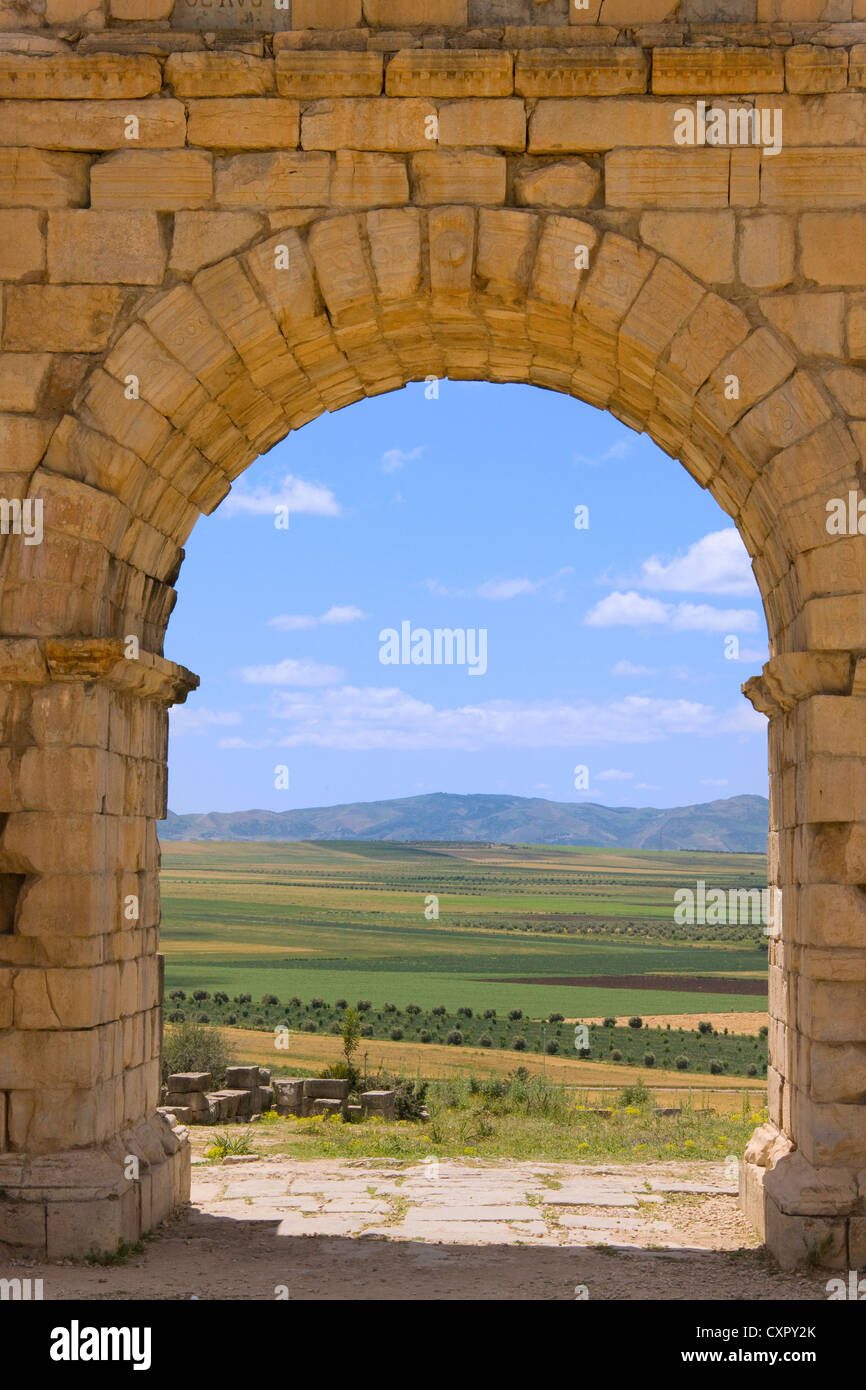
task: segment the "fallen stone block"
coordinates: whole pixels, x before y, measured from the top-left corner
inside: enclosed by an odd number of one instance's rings
[[[193,1111],[188,1107],[180,1105],[170,1107],[166,1106],[158,1107],[158,1113],[164,1114],[167,1118],[172,1119],[183,1125],[190,1125],[196,1123],[196,1117]]]
[[[258,1084],[262,1087],[268,1087],[271,1083],[271,1072],[269,1068],[258,1067]]]
[[[256,1089],[256,1099],[257,1109],[262,1112],[273,1109],[275,1096],[274,1090],[270,1085],[264,1086],[259,1085]]]
[[[347,1101],[349,1092],[349,1084],[348,1080],[336,1078],[324,1078],[320,1079],[304,1079],[304,1096],[314,1099],[336,1099],[342,1101]]]
[[[395,1119],[395,1090],[386,1090],[384,1091],[369,1091],[362,1094],[361,1102],[365,1115],[377,1115],[387,1119]]]
[[[300,1114],[302,1105],[304,1085],[303,1079],[295,1078],[274,1078],[272,1083],[277,1111],[280,1115],[291,1114]]]
[[[165,1100],[165,1108],[174,1110],[178,1107],[186,1108],[196,1116],[209,1114],[210,1106],[206,1094],[200,1091],[184,1093],[177,1093],[170,1091]]]
[[[660,1117],[667,1117],[680,1116],[682,1112],[681,1108],[673,1107],[667,1108],[656,1108],[654,1111],[655,1116]]]
[[[339,1116],[342,1114],[343,1102],[337,1099],[323,1098],[312,1098],[313,1115],[323,1113],[327,1116],[335,1115]]]
[[[351,1122],[359,1122],[363,1116],[363,1107],[360,1105],[348,1105],[346,1109],[346,1118]]]
[[[167,1082],[167,1090],[171,1093],[175,1094],[197,1092],[206,1092],[212,1085],[212,1074],[203,1072],[194,1073],[174,1074],[169,1076]]]
[[[226,1069],[225,1078],[225,1089],[233,1089],[252,1090],[259,1087],[259,1068],[255,1066],[231,1066]]]

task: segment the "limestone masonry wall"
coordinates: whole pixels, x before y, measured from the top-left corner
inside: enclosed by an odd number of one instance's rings
[[[786,1262],[818,1249],[826,1263],[866,1265],[866,558],[859,520],[866,424],[866,0],[589,0],[586,9],[558,0],[238,0],[35,0],[0,7],[0,931],[0,1243],[66,1255],[132,1238],[183,1199],[189,1166],[185,1139],[158,1112],[161,1021],[157,820],[165,811],[166,710],[198,682],[160,654],[187,535],[256,456],[321,413],[429,376],[527,382],[580,397],[647,433],[715,497],[744,537],[765,604],[772,659],[745,691],[770,718],[771,880],[783,893],[782,931],[770,944],[770,1124],[756,1134],[743,1169],[746,1208]],[[853,527],[828,529],[827,502],[854,497]],[[129,1185],[129,1151],[145,1175]]]

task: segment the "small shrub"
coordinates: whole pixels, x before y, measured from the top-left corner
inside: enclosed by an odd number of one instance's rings
[[[430,1043],[432,1034],[426,1029],[422,1029],[419,1034],[419,1040],[423,1043]]]
[[[517,1008],[511,1010],[509,1013],[509,1019],[513,1021],[519,1020],[523,1018],[523,1013],[522,1009]]]
[[[171,991],[169,996],[172,1000],[181,1001],[185,1001],[187,996],[184,990],[179,988]]]
[[[643,1025],[643,1019],[637,1016],[629,1018],[628,1023],[629,1027],[635,1030],[641,1029]]]
[[[678,1070],[684,1071],[688,1069],[690,1060],[688,1056],[684,1054],[679,1054],[675,1060],[675,1065]]]
[[[348,1007],[347,1000],[343,999],[337,999],[335,1002],[335,1009],[344,1010]]]
[[[701,1020],[698,1025],[698,1032],[704,1035],[711,1034],[713,1031],[713,1027],[711,1022],[707,1020]]]
[[[196,1018],[196,1022],[200,1024],[208,1024],[210,1021],[209,1015],[206,1013],[199,1013]]]
[[[209,1072],[216,1086],[222,1085],[226,1067],[232,1062],[232,1053],[217,1029],[204,1027],[192,1022],[183,1022],[178,1026],[166,1030],[163,1042],[163,1058],[162,1062],[163,1082],[172,1074],[188,1072]]]
[[[423,1081],[398,1078],[395,1087],[394,1103],[396,1120],[416,1121],[421,1119],[421,1113],[424,1108],[428,1089],[428,1083]]]
[[[518,1051],[524,1051],[527,1047],[527,1041],[525,1037],[521,1035],[519,1035],[513,1039],[511,1043],[511,1049]]]
[[[457,1015],[470,1019],[473,1017],[473,1012],[471,1007],[458,1007],[456,1011]]]
[[[433,1007],[431,1011],[432,1015],[437,1016],[444,1016],[446,1013],[446,1007],[443,1005]]]
[[[192,997],[194,1001],[198,1002],[207,1001],[210,997],[210,993],[205,990],[199,989],[193,991]]]
[[[400,1041],[403,1037],[403,1028],[396,1026],[389,1029],[389,1038],[394,1041]]]
[[[173,1012],[168,1015],[168,1021],[175,1023],[183,1023],[185,1016],[182,1011],[178,1010]]]
[[[369,1012],[372,1007],[372,1004],[370,1000],[358,1000],[356,1004],[356,1008],[359,1013]]]
[[[564,1017],[562,1013],[554,1012],[549,1015],[548,1022],[551,1023],[556,1023],[564,1021]]]
[[[618,1062],[622,1060],[623,1055],[621,1051],[617,1049],[612,1050],[610,1055],[612,1061]]]
[[[368,1024],[364,1024],[361,1028],[361,1037],[369,1038],[374,1036],[374,1029],[372,1025]]]
[[[648,1103],[652,1098],[652,1093],[642,1079],[638,1078],[632,1083],[623,1087],[619,1092],[617,1098],[617,1105],[621,1108],[640,1106]]]
[[[711,1059],[709,1066],[710,1073],[714,1075],[722,1074],[724,1070],[724,1063],[719,1059]]]
[[[318,1026],[316,1022],[311,1019],[306,1019],[301,1026],[301,1030],[307,1033],[313,1033],[317,1032]]]
[[[492,1047],[492,1039],[490,1035],[484,1032],[478,1040],[479,1046],[487,1048]]]
[[[645,1052],[643,1059],[643,1065],[648,1068],[654,1067],[656,1058],[653,1052]]]
[[[757,1076],[757,1066],[753,1063],[747,1067],[747,1075],[752,1076]]]
[[[421,1013],[421,1009],[419,1005],[412,1003],[406,1006],[405,1011],[406,1015],[414,1016]]]
[[[547,1042],[546,1047],[546,1053],[549,1055],[556,1055],[560,1050],[560,1043],[554,1039]]]
[[[266,1007],[273,1007],[278,1005],[279,1003],[277,996],[270,994],[265,994],[260,1001]]]
[[[495,1009],[488,1009],[484,1011],[483,1016],[485,1020],[495,1019],[497,1015]]]
[[[446,1043],[450,1045],[462,1045],[463,1041],[463,1033],[458,1029],[453,1029],[446,1035]]]
[[[613,1017],[606,1017],[603,1021],[603,1027],[616,1027],[616,1019]]]

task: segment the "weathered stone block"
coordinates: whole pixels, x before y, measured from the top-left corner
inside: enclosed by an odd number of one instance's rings
[[[804,44],[791,46],[785,53],[785,84],[788,92],[801,94],[844,90],[847,84],[848,74],[848,53],[846,49]]]
[[[458,146],[493,147],[513,151],[524,150],[526,142],[526,122],[523,103],[514,99],[491,100],[483,99],[468,99],[443,105],[439,113],[439,143],[441,147]]]
[[[174,228],[169,267],[180,275],[191,275],[203,267],[232,254],[250,242],[261,230],[261,219],[252,213],[234,212],[180,211],[174,216]]]
[[[601,182],[601,174],[584,160],[574,159],[552,164],[545,164],[538,168],[525,170],[516,176],[514,186],[516,202],[520,205],[545,208],[566,209],[585,206],[593,202]]]
[[[690,47],[658,47],[653,50],[652,89],[655,94],[690,94],[700,97],[712,94],[783,92],[785,88],[784,52],[780,49],[741,46],[725,48]]]
[[[15,350],[37,350],[41,348],[59,352],[96,352],[105,348],[122,305],[122,293],[117,287],[97,285],[77,286],[43,285],[20,285],[7,288],[6,317],[3,332],[3,347]]]
[[[66,54],[35,57],[21,54],[0,54],[0,98],[101,99],[144,97],[161,90],[162,78],[159,63],[151,56],[128,56],[106,53],[95,55]]]
[[[307,1097],[315,1100],[322,1099],[341,1101],[347,1100],[349,1092],[349,1084],[348,1080],[336,1078],[319,1078],[317,1079],[305,1079],[303,1085],[303,1094]]]
[[[320,29],[341,30],[361,24],[362,10],[361,0],[292,0],[292,21],[294,29]]]
[[[280,208],[321,206],[329,203],[330,191],[331,163],[328,154],[278,152],[270,153],[237,155],[217,161],[215,179],[215,202],[226,208]]]
[[[164,211],[199,207],[210,201],[213,190],[211,155],[203,151],[177,150],[173,151],[122,152],[110,155],[94,164],[91,175],[91,204],[93,208],[137,208]]]
[[[290,52],[281,50],[276,57],[276,89],[284,96],[311,99],[329,97],[377,96],[381,93],[383,82],[383,55],[376,52],[328,52],[309,51]]]
[[[594,97],[642,93],[647,90],[649,62],[644,49],[621,47],[582,47],[574,52],[555,52],[551,50],[525,50],[517,55],[513,88],[520,96],[545,98]]]
[[[5,101],[0,109],[0,145],[44,147],[44,149],[90,151],[152,147],[165,148],[181,146],[185,143],[186,123],[183,104],[168,98],[140,101]],[[137,125],[133,127],[127,119],[136,117]],[[136,133],[134,141],[129,137],[132,130]]]
[[[646,213],[640,220],[641,240],[679,262],[684,268],[707,283],[730,282],[735,278],[734,261],[734,248],[736,229],[734,214],[729,211],[706,212],[702,211],[671,212],[659,211]]]
[[[451,153],[443,151],[430,151],[412,155],[412,171],[417,183],[417,201],[422,204],[456,203],[461,204],[496,204],[505,202],[506,182],[506,162],[503,156],[472,153]]]
[[[510,96],[513,90],[513,60],[510,53],[488,50],[406,50],[395,55],[388,64],[385,74],[385,91],[389,96],[485,97]]]
[[[529,126],[529,152],[534,153],[599,152],[632,146],[644,149],[649,146],[671,147],[673,142],[675,106],[649,98],[625,98],[618,100],[584,98],[580,100],[538,100],[534,106]]]
[[[365,1118],[372,1115],[379,1116],[384,1119],[393,1120],[395,1115],[395,1092],[392,1090],[364,1092],[361,1096],[361,1105]]]
[[[363,16],[368,25],[387,29],[392,28],[423,26],[427,28],[450,27],[465,27],[468,21],[467,0],[363,0]]]
[[[703,209],[728,206],[730,158],[728,151],[719,149],[672,151],[653,150],[615,150],[605,157],[606,201],[610,207],[639,208],[690,208]]]
[[[432,137],[429,118],[436,116],[436,107],[424,98],[336,98],[332,100],[314,102],[303,111],[301,126],[301,145],[306,150],[333,150],[346,149],[397,152],[430,149]]]
[[[745,283],[754,288],[764,290],[777,289],[791,282],[794,271],[795,244],[794,225],[789,218],[776,214],[757,214],[745,219],[742,224],[739,253],[739,274]]]
[[[296,101],[276,97],[229,99],[218,98],[190,101],[189,106],[188,141],[190,145],[224,149],[270,150],[276,148],[294,148],[298,146],[300,128],[299,107]]]
[[[212,1074],[205,1072],[196,1072],[194,1073],[171,1074],[166,1081],[168,1092],[175,1093],[207,1092],[212,1083]]]
[[[48,221],[47,255],[49,277],[56,282],[160,284],[164,278],[167,254],[156,214],[152,212],[98,211],[81,209],[51,212]]]
[[[46,208],[85,205],[88,200],[88,183],[89,161],[85,155],[12,147],[0,149],[0,206],[5,208],[28,207]]]
[[[166,60],[165,79],[179,97],[220,97],[265,95],[275,90],[274,62],[247,54],[222,52],[218,53],[174,53]]]
[[[349,208],[364,208],[380,206],[399,206],[409,201],[409,189],[408,174],[405,161],[397,156],[370,152],[341,151],[336,154],[336,159],[330,194],[332,202],[338,206]]]

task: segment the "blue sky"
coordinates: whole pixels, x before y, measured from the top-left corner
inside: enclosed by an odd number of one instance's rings
[[[420,383],[321,417],[289,437],[242,475],[216,514],[199,522],[188,543],[165,653],[201,675],[201,688],[171,714],[169,805],[176,812],[304,807],[434,792],[496,792],[616,805],[672,806],[749,792],[766,795],[766,723],[742,697],[739,687],[767,658],[765,619],[745,550],[729,518],[674,460],[608,415],[567,397],[527,386],[441,381],[437,399]],[[466,664],[382,664],[382,631],[410,629],[486,631],[486,671],[473,675]],[[575,507],[588,507],[588,527],[575,528]],[[588,787],[574,788],[577,766],[588,767]]]

